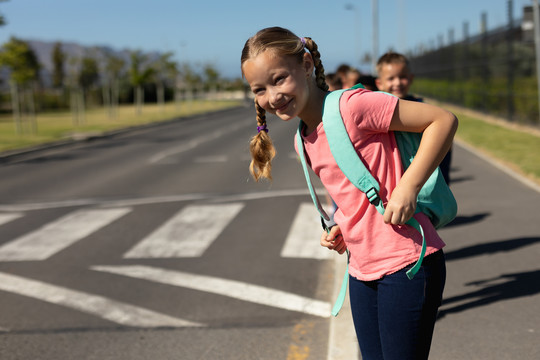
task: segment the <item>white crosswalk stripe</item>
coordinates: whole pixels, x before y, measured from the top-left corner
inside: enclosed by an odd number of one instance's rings
[[[105,298],[104,297],[49,284],[42,282],[4,273],[0,273],[0,290],[6,291],[14,293],[70,308],[96,316],[122,325],[136,327],[198,327],[204,325],[197,323],[177,318],[139,307]]]
[[[316,209],[312,203],[301,203],[292,224],[284,245],[281,252],[281,257],[292,258],[330,259],[332,254],[328,249],[324,248],[320,245],[320,237],[322,233],[322,229],[320,221],[320,217]]]
[[[242,203],[233,203],[231,204],[205,205],[198,205],[188,206],[179,212],[154,232],[140,242],[125,254],[123,258],[162,258],[185,257],[197,257],[202,255],[223,230],[236,216],[245,205]]]
[[[0,261],[21,261],[44,260],[87,236],[131,211],[131,208],[116,208],[114,209],[101,209],[79,210],[68,214],[63,217],[36,230],[13,240],[5,244],[0,247]]]
[[[18,213],[0,213],[0,225],[2,225],[9,222],[14,220],[23,216],[22,214]]]
[[[111,273],[176,286],[184,287],[201,291],[217,294],[255,303],[309,314],[322,317],[330,317],[330,303],[312,299],[278,290],[232,280],[218,278],[165,269],[135,265],[133,266],[92,266],[93,270]]]

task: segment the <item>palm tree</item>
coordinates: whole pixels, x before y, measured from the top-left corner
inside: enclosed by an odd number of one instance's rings
[[[142,106],[144,102],[144,91],[143,86],[150,81],[151,78],[154,74],[154,69],[151,67],[145,65],[148,57],[140,51],[134,51],[130,53],[131,60],[131,64],[129,74],[131,83],[134,89],[134,102],[136,106],[136,113],[140,114],[142,110]]]
[[[66,54],[62,50],[62,46],[60,42],[56,42],[52,53],[51,58],[53,64],[52,83],[53,87],[58,89],[62,88],[64,84],[64,80],[65,72],[64,65],[66,58]]]
[[[23,130],[22,125],[21,113],[28,115],[31,123],[32,132],[37,132],[37,125],[35,121],[35,106],[34,101],[33,88],[38,80],[40,67],[36,54],[30,47],[28,43],[12,36],[9,41],[3,45],[0,54],[0,64],[9,68],[11,72],[10,77],[10,84],[12,97],[13,115],[17,133],[22,133]]]
[[[119,100],[120,79],[124,76],[125,61],[121,58],[113,55],[109,55],[106,60],[103,92],[104,96],[104,102],[109,109],[108,113],[110,118],[116,117]]]
[[[204,71],[206,87],[210,93],[215,95],[217,91],[218,86],[219,82],[219,73],[215,67],[211,64],[206,64],[204,67],[203,71]]]
[[[158,103],[162,110],[165,100],[165,88],[167,84],[171,82],[175,83],[178,72],[177,66],[176,62],[172,61],[171,59],[174,54],[170,52],[168,52],[161,55],[160,56],[155,63],[157,88],[157,95]]]

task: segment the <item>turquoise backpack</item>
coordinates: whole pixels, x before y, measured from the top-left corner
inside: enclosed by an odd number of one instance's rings
[[[366,195],[371,204],[375,206],[380,214],[384,214],[384,207],[379,196],[380,186],[378,182],[366,168],[354,147],[347,133],[339,108],[340,99],[342,94],[350,89],[345,89],[329,93],[325,99],[323,109],[323,126],[327,137],[331,152],[340,169],[352,183]],[[437,168],[426,182],[418,195],[416,213],[421,212],[428,216],[435,228],[440,228],[453,220],[457,213],[457,203],[450,189],[446,183],[439,168]],[[414,157],[419,146],[422,134],[406,132],[394,132],[404,169],[408,168]],[[309,173],[305,158],[305,151],[301,135],[304,125],[301,120],[297,132],[297,144],[307,184],[314,203],[319,211],[324,229],[329,232],[325,222],[330,220],[320,203],[311,182]],[[407,223],[419,231],[422,236],[422,249],[418,260],[414,266],[407,271],[408,278],[412,279],[420,268],[426,249],[426,244],[422,226],[412,217]],[[337,316],[344,300],[347,287],[348,273],[348,264],[340,293],[332,311],[333,316]],[[351,89],[364,87],[360,84]]]

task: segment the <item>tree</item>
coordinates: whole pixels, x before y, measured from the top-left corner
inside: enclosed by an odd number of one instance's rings
[[[21,114],[26,115],[30,120],[33,133],[37,131],[37,127],[35,121],[35,109],[33,89],[38,80],[40,67],[36,54],[30,47],[28,43],[12,36],[9,41],[3,45],[0,54],[0,65],[7,66],[10,70],[10,81],[14,121],[18,134],[23,132]]]
[[[140,51],[133,51],[130,55],[131,61],[130,72],[129,70],[130,81],[134,89],[134,103],[136,106],[136,113],[140,114],[142,110],[142,106],[144,102],[144,91],[143,86],[148,83],[154,74],[154,68],[145,65],[148,57]]]
[[[177,63],[170,59],[175,55],[170,52],[168,52],[161,55],[155,63],[156,73],[157,90],[157,94],[158,104],[162,107],[165,101],[165,89],[166,85],[172,81],[174,85],[178,74]]]
[[[64,85],[64,76],[65,78],[64,64],[66,59],[66,55],[62,50],[62,46],[60,42],[55,43],[52,55],[53,70],[52,77],[52,86],[55,88],[62,88]]]
[[[83,57],[81,63],[81,69],[79,75],[79,85],[86,91],[92,88],[96,84],[99,79],[99,74],[98,65],[96,59],[91,57]]]
[[[201,76],[194,71],[191,65],[187,63],[183,63],[180,72],[181,78],[180,80],[184,89],[187,93],[188,98],[192,99],[194,90],[198,88],[202,82]]]
[[[109,108],[108,113],[110,118],[116,117],[119,100],[119,95],[120,81],[124,74],[125,62],[122,58],[112,55],[108,55],[106,61],[104,74],[103,89],[104,104]]]
[[[219,80],[219,73],[213,64],[206,64],[203,69],[205,77],[205,83],[209,90],[213,91],[217,90],[217,88]]]

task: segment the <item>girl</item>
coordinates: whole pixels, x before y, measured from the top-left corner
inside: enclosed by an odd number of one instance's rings
[[[362,193],[347,180],[332,157],[322,124],[322,110],[325,97],[328,92],[323,68],[317,46],[311,38],[299,38],[290,31],[279,27],[262,29],[247,41],[242,52],[241,63],[242,72],[255,96],[258,134],[253,137],[250,144],[252,159],[250,170],[255,179],[266,178],[271,179],[271,160],[276,154],[267,130],[265,112],[273,113],[286,122],[298,117],[305,123],[303,138],[306,155],[312,168],[338,206],[334,219],[338,225],[322,235],[321,245],[342,253],[348,248],[350,252],[349,289],[353,319],[363,359],[427,359],[438,308],[441,302],[445,279],[444,244],[427,217],[422,212],[413,216],[423,226],[427,244],[427,251],[421,268],[413,280],[409,280],[405,273],[419,257],[422,239],[417,231],[403,224],[415,213],[417,194],[450,147],[457,125],[457,119],[449,112],[427,104],[406,101],[384,94],[358,89],[345,92],[340,101],[340,110],[350,138],[363,161],[381,185],[380,196],[387,209],[382,217]],[[393,131],[424,132],[416,158],[404,173]]]

